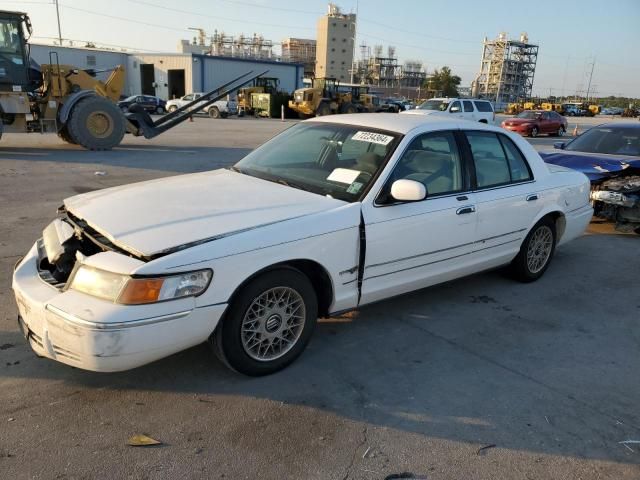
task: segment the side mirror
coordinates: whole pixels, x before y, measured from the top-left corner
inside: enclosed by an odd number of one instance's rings
[[[555,142],[553,145],[554,149],[564,149],[566,144],[565,142]]]
[[[401,179],[394,182],[391,187],[391,195],[395,200],[400,201],[412,202],[413,201],[420,201],[426,198],[427,194],[426,187],[421,183],[413,180],[405,179]]]
[[[460,107],[451,107],[450,112],[451,113],[456,113],[460,111],[461,110]]]

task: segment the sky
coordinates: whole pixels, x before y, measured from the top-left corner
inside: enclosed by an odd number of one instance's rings
[[[507,32],[510,38],[518,38],[521,32],[527,32],[530,42],[539,45],[538,62],[534,80],[534,95],[572,95],[586,90],[591,66],[594,62],[591,90],[598,96],[619,95],[640,98],[640,0],[536,0],[532,2],[509,2],[494,0],[456,0],[452,1],[414,0],[335,0],[345,13],[358,12],[356,44],[395,46],[399,61],[418,60],[423,62],[429,72],[446,65],[462,78],[462,86],[468,86],[478,73],[484,37],[495,38],[501,32]],[[190,27],[203,28],[211,35],[216,29],[230,35],[257,33],[277,43],[288,37],[315,38],[317,19],[327,12],[327,2],[321,0],[86,0],[59,0],[62,38],[80,41],[91,41],[100,45],[122,46],[135,50],[175,52],[180,39],[194,38]],[[58,33],[54,0],[0,0],[0,9],[26,11],[31,17],[34,29],[34,42],[49,44]]]

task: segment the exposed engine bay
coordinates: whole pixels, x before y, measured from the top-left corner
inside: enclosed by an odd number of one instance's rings
[[[610,220],[616,223],[616,230],[623,232],[635,232],[640,234],[640,175],[629,175],[612,178],[594,186],[591,192],[591,199],[594,209],[594,215],[598,217]]]

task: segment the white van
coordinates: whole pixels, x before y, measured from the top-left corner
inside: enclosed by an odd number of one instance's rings
[[[421,104],[414,109],[405,111],[400,113],[407,114],[436,115],[445,116],[452,116],[473,121],[478,121],[484,123],[493,124],[495,119],[495,112],[490,102],[486,100],[472,99],[448,98],[433,98]]]

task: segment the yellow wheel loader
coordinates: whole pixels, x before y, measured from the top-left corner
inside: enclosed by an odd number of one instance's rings
[[[315,116],[321,116],[339,113],[355,113],[358,111],[357,107],[353,102],[353,98],[352,93],[342,93],[338,91],[338,86],[335,78],[313,78],[311,87],[299,89],[294,92],[293,99],[289,101],[289,108],[299,114],[300,118],[309,118]]]

